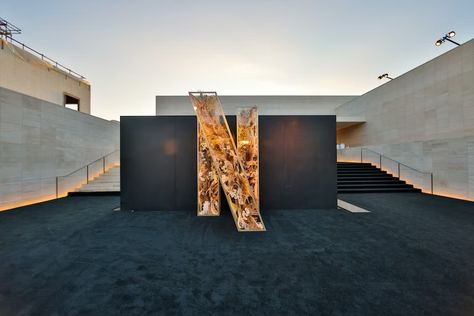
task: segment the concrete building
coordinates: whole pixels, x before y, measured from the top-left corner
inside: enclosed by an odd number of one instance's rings
[[[470,200],[474,200],[474,39],[360,96],[220,96],[226,114],[234,115],[239,106],[258,105],[260,115],[336,115],[337,127],[337,144],[343,144],[347,148],[338,150],[338,161],[360,161],[362,155],[364,161],[370,162],[414,185],[426,192],[447,196]],[[156,115],[162,116],[173,115],[194,115],[188,96],[156,96]]]
[[[67,177],[62,177],[83,167],[97,159],[118,150],[119,146],[119,122],[109,121],[90,115],[90,84],[84,80],[59,69],[51,64],[17,46],[0,39],[0,210],[7,209],[50,199],[67,194],[67,190],[71,189],[85,181],[86,167]],[[90,173],[97,173],[102,163],[95,168],[91,168]],[[108,164],[118,159],[118,153],[109,159]]]
[[[360,125],[348,127],[337,132],[338,142],[353,148],[340,151],[340,158],[344,160],[359,160],[361,147],[372,149],[388,157],[425,172],[433,174],[433,189],[435,194],[474,200],[474,39],[398,77],[375,89],[336,108],[336,116],[355,116],[363,118],[366,122]],[[420,184],[426,191],[428,178],[419,173],[407,170],[406,174],[407,180]],[[387,159],[386,164],[388,169],[392,163]],[[371,156],[377,161],[378,157]]]
[[[77,110],[81,112],[90,114],[91,88],[90,84],[84,79],[65,71],[31,53],[1,38],[0,39],[0,87],[28,95],[44,101],[64,106],[67,105],[77,104]]]
[[[238,107],[258,105],[260,115],[336,115],[338,144],[344,144],[346,148],[338,150],[338,160],[345,161],[369,161],[394,174],[399,173],[401,178],[429,193],[433,187],[433,193],[474,201],[474,41],[472,40],[361,96],[220,96],[226,114],[233,115]],[[119,140],[119,124],[90,116],[90,85],[85,79],[70,71],[65,71],[16,45],[1,39],[0,51],[0,210],[64,195],[84,180],[85,166],[97,159],[114,152],[118,158]],[[194,115],[188,96],[156,96],[156,116],[180,115]],[[81,170],[65,179],[61,177],[79,169]]]
[[[244,106],[250,106],[257,105],[259,115],[335,115],[335,109],[339,106],[357,97],[353,95],[341,96],[293,96],[289,95],[283,96],[249,96],[235,96],[225,95],[219,97],[222,103],[226,115],[235,115],[237,108]],[[188,96],[156,96],[156,115],[160,116],[179,115],[194,115],[194,113]],[[363,117],[357,116],[339,116],[337,119],[337,127],[338,129],[364,122]]]
[[[156,96],[156,116],[121,116],[121,123],[91,116],[90,84],[79,74],[12,39],[21,30],[0,18],[0,47],[0,315],[237,315],[474,315],[474,39],[360,96],[218,95],[214,92],[197,92],[184,96]],[[416,34],[428,34],[431,18],[419,19],[423,13],[439,11],[443,6],[410,4],[409,12],[398,3],[361,5],[344,3],[315,10],[304,2],[284,5],[239,5],[237,0],[228,7],[215,0],[199,6],[180,3],[151,5],[93,5],[76,2],[71,6],[40,2],[38,6],[0,4],[0,8],[15,11],[46,32],[65,34],[80,27],[91,35],[86,45],[88,53],[106,45],[113,58],[129,60],[136,71],[128,71],[127,91],[117,91],[123,95],[139,88],[141,69],[171,81],[177,73],[193,74],[179,82],[195,82],[199,71],[211,72],[223,65],[235,66],[227,73],[275,87],[285,75],[289,82],[298,73],[306,79],[311,69],[324,70],[345,60],[326,61],[322,56],[334,57],[318,50],[319,57],[307,55],[315,49],[315,32],[340,40],[355,60],[353,67],[368,73],[369,66],[360,55],[369,54],[376,59],[390,48],[385,44],[395,24],[392,42],[397,43],[406,32],[426,23],[412,38],[427,43]],[[145,28],[153,29],[155,45],[120,55],[128,30],[145,39]],[[358,46],[347,41],[353,35],[348,28],[362,35],[384,18],[383,32],[374,32]],[[470,16],[466,5],[455,4],[463,9],[450,11],[461,22]],[[82,35],[78,32],[59,45],[81,43]],[[263,42],[271,57],[262,64],[259,50]],[[147,55],[155,56],[158,62],[136,67]],[[57,33],[52,18],[69,28]],[[185,59],[189,50],[204,63]],[[258,110],[236,111],[240,108],[257,105]],[[452,31],[437,42],[451,41]],[[216,67],[203,67],[212,59]],[[101,70],[110,83],[111,73]],[[277,82],[266,76],[277,73]],[[37,24],[46,19],[50,26]],[[267,69],[271,63],[279,69]]]

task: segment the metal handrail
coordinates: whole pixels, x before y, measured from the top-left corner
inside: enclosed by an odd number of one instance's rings
[[[65,178],[77,172],[86,168],[86,183],[89,183],[89,167],[96,163],[100,161],[102,161],[102,173],[105,173],[106,165],[106,158],[120,151],[121,150],[117,149],[93,161],[88,164],[69,173],[65,175],[60,176],[56,176],[56,198],[60,197],[59,196],[59,179],[61,178]]]
[[[109,156],[110,156],[115,153],[120,151],[119,148],[118,150],[114,150],[114,151],[107,154],[97,159],[82,167],[77,169],[70,173],[65,175],[59,176],[57,177],[66,177],[73,174],[78,171],[99,161],[104,159]]]
[[[386,159],[390,160],[399,164],[403,166],[418,172],[420,173],[429,174],[433,174],[430,172],[422,171],[407,165],[391,158],[377,152],[368,148],[361,148],[361,150],[365,150],[376,154]]]
[[[5,35],[6,39],[16,43],[20,45],[22,49],[26,51],[28,50],[34,53],[39,56],[42,60],[46,61],[52,65],[52,66],[57,68],[68,73],[68,74],[73,76],[81,80],[84,80],[85,78],[84,76],[76,72],[65,66],[41,53],[21,42],[20,42],[9,35]]]
[[[387,159],[392,161],[396,163],[397,164],[398,172],[398,178],[400,178],[400,166],[403,166],[407,168],[422,174],[429,175],[430,175],[431,194],[433,194],[433,173],[431,172],[422,171],[412,167],[393,159],[382,154],[378,152],[368,148],[361,147],[360,154],[361,159],[360,160],[362,164],[363,160],[363,152],[366,151],[371,152],[379,156],[379,166],[381,170],[382,168],[382,159]]]

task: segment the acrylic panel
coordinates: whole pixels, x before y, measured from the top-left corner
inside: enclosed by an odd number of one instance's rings
[[[238,155],[237,149],[223,112],[222,106],[216,93],[214,92],[198,92],[189,94],[199,123],[201,133],[208,146],[214,168],[217,172],[222,187],[236,224],[238,231],[264,231],[265,227],[260,215],[258,204],[242,163]]]
[[[198,173],[197,177],[198,201],[198,205],[197,216],[218,216],[220,213],[220,200],[219,179],[212,164],[212,158],[209,151],[209,148],[202,134],[198,122],[197,127],[197,169]]]
[[[240,108],[237,111],[237,116],[236,120],[237,124],[237,146],[238,154],[242,162],[245,171],[248,177],[248,180],[252,189],[258,206],[259,206],[259,156],[258,133],[258,117],[257,106]]]

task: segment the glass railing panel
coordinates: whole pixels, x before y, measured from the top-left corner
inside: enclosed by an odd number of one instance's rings
[[[410,168],[400,164],[400,179],[403,180],[426,193],[431,193],[431,173],[423,173],[419,171]]]
[[[361,162],[361,149],[359,148],[345,148],[343,149],[337,149],[337,161],[340,162]]]
[[[83,167],[66,176],[61,176],[57,178],[58,184],[58,197],[66,197],[69,192],[73,192],[87,182],[87,167]]]
[[[89,176],[88,180],[91,181],[98,177],[99,176],[105,171],[103,158],[92,163],[88,166],[88,176]]]
[[[381,168],[382,170],[388,172],[386,173],[393,175],[391,176],[398,177],[399,175],[399,167],[398,169],[399,163],[391,159],[381,156],[381,160],[379,163],[380,165],[380,162],[382,166]]]
[[[337,152],[338,162],[359,162],[370,163],[395,177],[398,177],[403,180],[426,193],[432,193],[433,189],[433,177],[432,173],[419,170],[408,166],[388,157],[384,156],[377,152],[367,148],[350,148],[338,149]]]

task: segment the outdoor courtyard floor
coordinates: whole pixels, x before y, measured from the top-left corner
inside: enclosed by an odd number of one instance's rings
[[[371,213],[352,213],[339,209],[261,211],[267,229],[266,233],[238,233],[229,213],[215,218],[198,218],[193,211],[143,212],[113,211],[119,204],[119,197],[107,196],[65,198],[0,213],[0,315],[154,315],[158,314],[235,315],[459,315],[474,315],[474,203],[414,193],[401,194],[370,194],[340,195],[342,199],[366,209]]]

